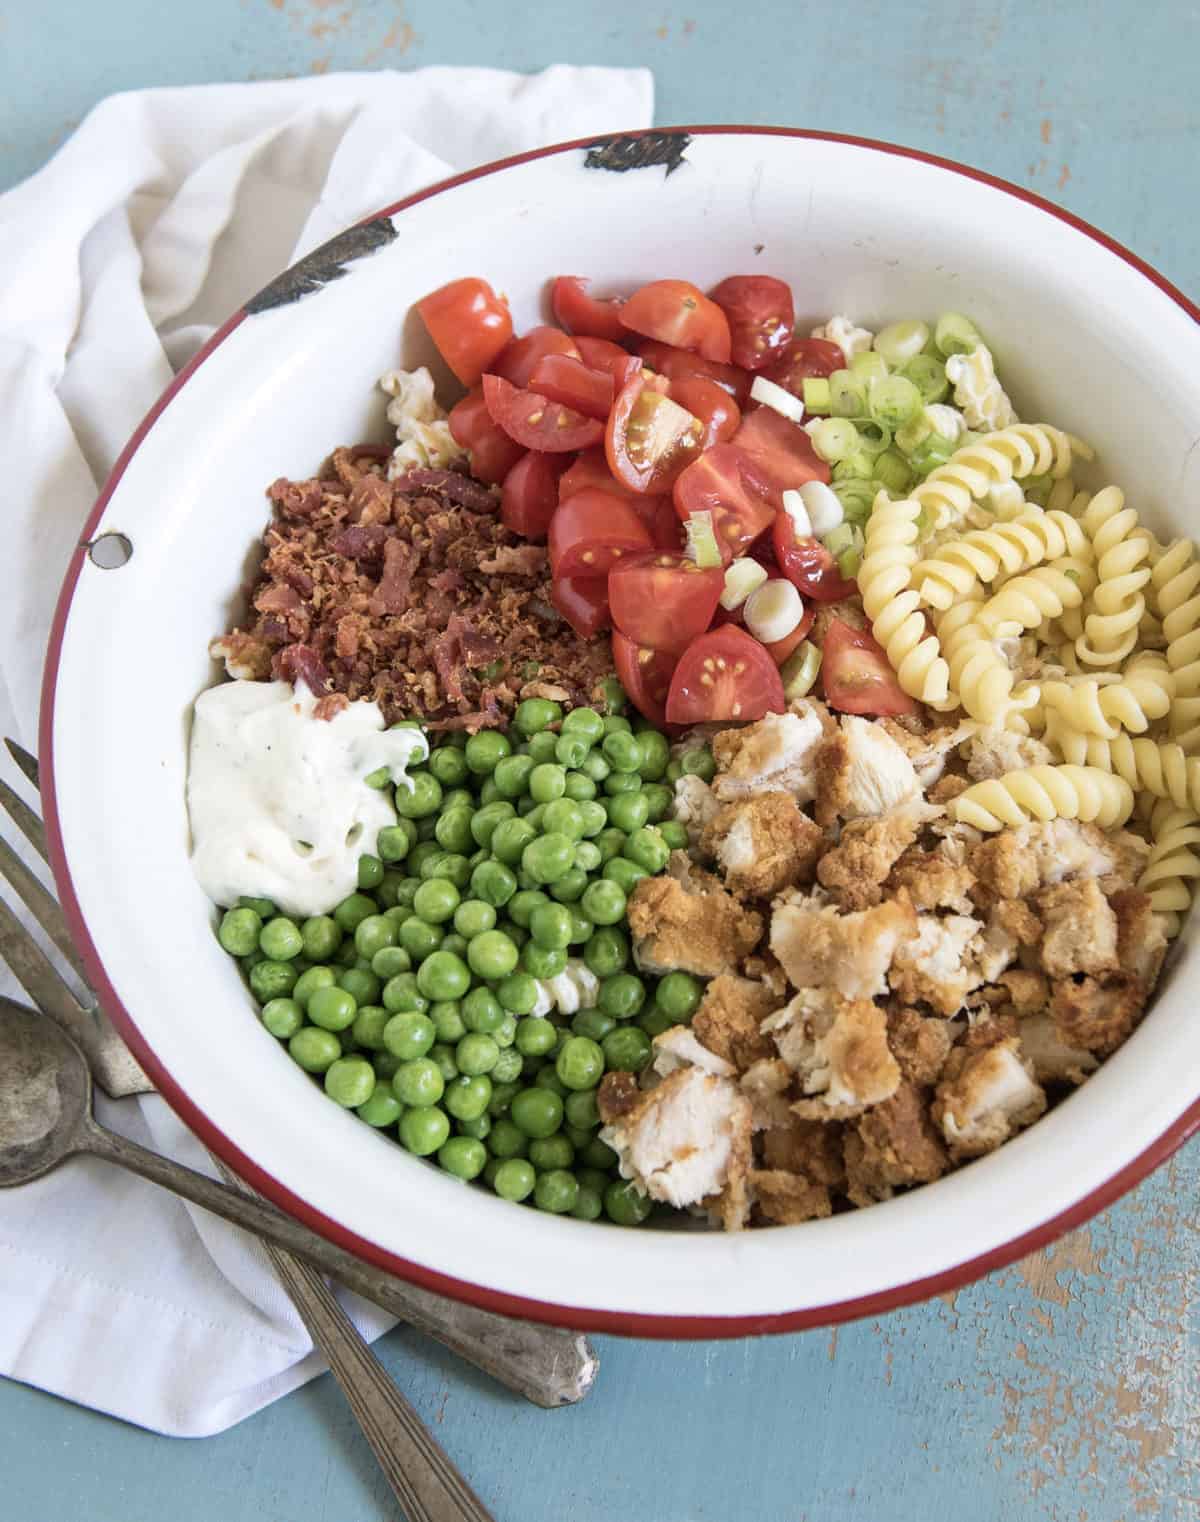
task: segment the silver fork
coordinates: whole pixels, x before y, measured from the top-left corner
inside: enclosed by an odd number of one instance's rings
[[[531,1402],[548,1409],[577,1402],[587,1396],[598,1371],[598,1360],[586,1336],[564,1329],[510,1319],[438,1296],[351,1256],[293,1221],[288,1222],[308,1258],[323,1264],[336,1280],[444,1345]],[[112,1098],[155,1091],[89,988],[59,903],[0,836],[0,871],[81,980],[86,993],[79,999],[7,904],[0,897],[0,960],[8,964],[39,1010],[54,1019],[80,1043],[99,1083]],[[325,1343],[333,1312],[341,1312],[320,1275],[305,1262],[264,1244],[307,1327],[336,1369]],[[0,779],[0,804],[44,861],[48,859],[43,822],[12,788]],[[12,740],[5,741],[11,757],[35,790],[40,784],[37,760]],[[230,1187],[252,1196],[254,1192],[216,1160]],[[344,1325],[355,1341],[362,1341],[347,1318]],[[380,1370],[390,1394],[398,1393]],[[223,1186],[204,1180],[215,1191]]]

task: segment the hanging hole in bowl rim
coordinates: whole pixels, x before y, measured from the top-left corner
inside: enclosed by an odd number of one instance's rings
[[[129,562],[133,553],[133,542],[123,533],[111,531],[100,535],[86,546],[89,560],[100,569],[119,569]]]

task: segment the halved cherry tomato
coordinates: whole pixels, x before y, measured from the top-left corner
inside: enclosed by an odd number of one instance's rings
[[[614,665],[618,678],[634,706],[650,721],[660,726],[666,723],[665,705],[677,659],[673,654],[640,645],[615,630],[612,636],[612,650]]]
[[[607,579],[602,577],[592,578],[557,578],[551,584],[551,603],[581,638],[589,639],[602,630],[611,627]]]
[[[872,716],[910,714],[916,711],[917,703],[902,690],[884,651],[867,631],[854,628],[840,619],[832,619],[823,640],[821,676],[824,694],[831,707],[847,713]]]
[[[782,281],[769,276],[730,276],[710,292],[710,297],[725,313],[731,332],[731,362],[753,371],[762,370],[780,355],[792,339],[795,319],[791,289]]]
[[[603,447],[597,446],[581,452],[559,480],[559,501],[564,501],[578,491],[593,487],[639,503],[643,500],[640,494],[632,492],[615,478],[609,468]]]
[[[683,556],[661,553],[625,558],[612,569],[608,583],[609,601],[614,626],[637,644],[674,652],[682,651],[691,640],[708,629],[724,584],[722,569],[703,569]]]
[[[766,377],[798,397],[803,394],[803,380],[807,378],[826,377],[847,364],[841,347],[830,341],[814,338],[793,340],[764,372]]]
[[[719,444],[707,450],[678,477],[673,490],[674,507],[679,518],[685,522],[693,512],[712,512],[714,531],[725,564],[739,555],[772,524],[775,512],[767,497],[767,488],[750,459],[733,445]]]
[[[603,371],[612,377],[615,389],[619,391],[643,367],[640,358],[608,340],[581,336],[577,341],[580,355],[585,365],[593,369]]]
[[[702,448],[706,449],[717,443],[727,441],[735,434],[741,422],[741,413],[737,404],[723,387],[708,378],[696,374],[670,380],[670,397],[700,420],[704,427]]]
[[[512,337],[512,319],[506,302],[496,295],[488,283],[479,278],[466,278],[451,282],[431,293],[417,303],[417,308],[438,350],[457,378],[466,386],[474,386]]]
[[[648,368],[667,377],[672,381],[698,375],[713,381],[729,393],[741,408],[748,399],[753,378],[748,372],[732,365],[718,364],[691,353],[649,339],[638,344],[638,354]]]
[[[796,535],[794,522],[786,511],[780,511],[776,516],[771,539],[778,567],[803,595],[819,602],[832,602],[854,595],[857,590],[856,583],[842,579],[832,555],[818,539],[810,536],[800,537]]]
[[[645,372],[639,372],[617,395],[605,430],[605,446],[609,467],[616,478],[632,491],[654,495],[669,490],[676,477],[701,452],[703,428],[699,421],[646,379]]]
[[[612,408],[615,392],[612,376],[602,371],[589,368],[579,359],[556,354],[543,356],[536,364],[528,383],[528,389],[551,400],[572,408],[585,416],[605,420]]]
[[[829,466],[818,457],[804,428],[769,407],[758,406],[743,414],[742,422],[731,443],[753,461],[760,476],[766,481],[773,506],[782,507],[782,492],[815,479],[827,483],[830,478]]]
[[[552,518],[549,531],[549,544],[552,573],[555,579],[576,577],[593,578],[605,576],[623,556],[653,549],[650,535],[641,518],[628,501],[597,489],[584,489],[560,503]]]
[[[650,534],[655,550],[670,554],[679,554],[682,550],[685,540],[683,525],[676,514],[671,496],[667,495],[632,496],[628,499],[642,520]]]
[[[588,279],[580,277],[559,276],[554,280],[552,290],[552,305],[555,317],[572,335],[606,339],[620,344],[626,335],[619,314],[624,301],[620,298],[602,300],[587,295]]]
[[[559,403],[551,401],[531,391],[518,389],[497,375],[485,374],[482,379],[484,400],[493,419],[508,435],[526,448],[559,453],[585,448],[599,442],[604,433],[603,424]]]
[[[777,666],[781,666],[806,637],[812,626],[817,610],[811,601],[806,607],[799,623],[791,633],[780,640],[764,644],[764,648],[768,651]]]
[[[484,400],[482,389],[476,387],[451,410],[448,419],[449,429],[456,442],[470,451],[472,472],[479,480],[489,483],[501,483],[524,454],[523,448],[495,423]]]
[[[508,528],[528,539],[543,539],[547,534],[550,522],[558,504],[558,482],[564,463],[559,457],[531,451],[523,456],[505,477],[502,490],[501,519]]]
[[[769,712],[785,712],[786,704],[780,674],[764,646],[736,625],[728,624],[697,637],[682,655],[671,681],[665,709],[668,722],[686,724],[728,720],[757,720]]]
[[[528,388],[531,375],[539,360],[550,354],[566,355],[578,359],[581,353],[571,337],[557,328],[547,325],[535,327],[520,337],[512,339],[489,368],[492,373],[499,375],[513,385],[522,389]]]
[[[620,308],[620,321],[625,328],[674,347],[695,351],[706,359],[719,363],[729,363],[731,343],[729,324],[720,307],[689,282],[675,279],[652,281],[639,288]]]

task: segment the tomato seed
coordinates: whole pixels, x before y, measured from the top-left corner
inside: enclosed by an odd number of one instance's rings
[[[528,417],[527,422],[532,425],[540,423],[544,416],[544,411],[538,411]]]

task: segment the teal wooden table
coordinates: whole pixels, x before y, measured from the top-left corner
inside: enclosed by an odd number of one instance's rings
[[[873,1322],[769,1341],[689,1345],[599,1339],[603,1374],[585,1405],[547,1415],[509,1400],[415,1337],[396,1330],[379,1345],[383,1360],[502,1522],[894,1522],[953,1516],[967,1522],[1173,1522],[1200,1517],[1200,1148],[1194,1146],[1106,1215],[1039,1255],[954,1295]],[[1195,214],[1200,124],[1195,89],[1200,13],[1188,0],[956,0],[860,0],[854,7],[611,0],[603,6],[484,0],[211,0],[185,7],[153,0],[47,0],[0,8],[0,187],[34,171],[101,95],[128,87],[462,62],[531,70],[555,61],[650,65],[657,77],[659,122],[780,122],[884,137],[962,159],[1045,193],[1124,241],[1194,297],[1200,289],[1200,221]],[[369,1454],[327,1376],[218,1438],[188,1443],[157,1438],[19,1386],[0,1382],[0,1518],[32,1522],[379,1522],[394,1515]]]

